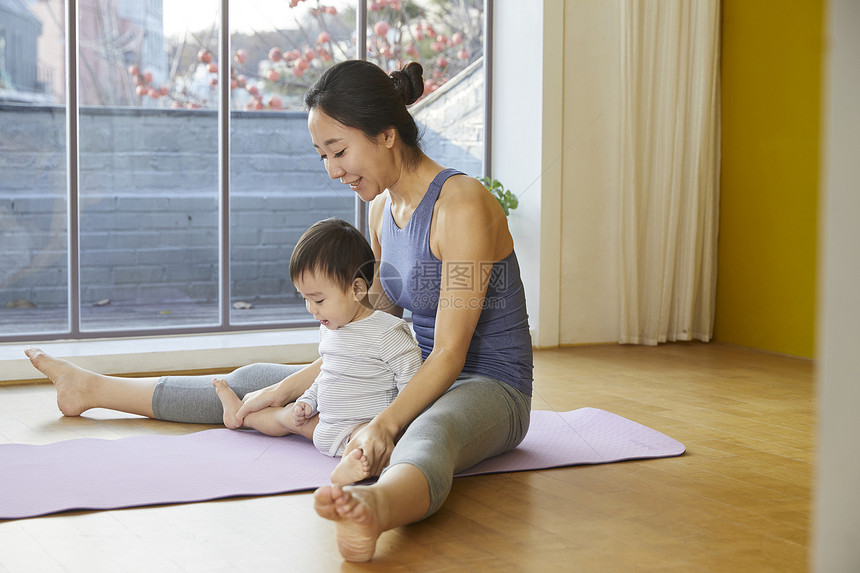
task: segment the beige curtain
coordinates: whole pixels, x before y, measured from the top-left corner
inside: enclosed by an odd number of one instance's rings
[[[620,170],[621,316],[620,343],[655,345],[660,342],[696,339],[706,341],[712,338],[715,297],[719,175],[719,0],[622,0],[621,95],[622,102]]]

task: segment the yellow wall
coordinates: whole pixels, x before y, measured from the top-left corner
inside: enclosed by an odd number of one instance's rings
[[[720,226],[715,333],[715,340],[804,357],[814,357],[815,289],[818,188],[818,163],[823,0],[724,0],[721,75],[722,118]]]

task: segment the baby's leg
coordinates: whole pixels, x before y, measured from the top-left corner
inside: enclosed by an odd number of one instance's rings
[[[244,426],[253,429],[270,436],[284,436],[292,433],[303,434],[307,430],[295,426],[292,422],[292,404],[285,407],[270,407],[245,415]],[[242,404],[241,400],[223,379],[214,379],[212,383],[223,406],[223,420],[225,427],[236,430],[239,426],[236,419],[236,413]],[[311,434],[316,424],[310,421],[304,426],[309,426]]]
[[[229,386],[225,380],[216,378],[211,382],[215,389],[216,393],[222,404],[223,410],[223,422],[226,428],[235,429],[239,427],[236,417],[236,414],[242,404],[241,400]]]
[[[223,404],[212,388],[212,376],[162,376],[151,396],[151,406],[157,418],[162,420],[189,423],[218,424],[223,422]],[[239,398],[244,398],[248,393],[268,387],[280,382],[303,367],[299,366],[257,363],[241,367],[228,374],[217,376],[224,379]],[[298,392],[296,397],[302,393]]]
[[[308,419],[300,426],[296,425],[293,410],[294,404],[289,404],[283,408],[271,408],[275,411],[274,416],[277,423],[287,430],[288,428],[288,433],[292,433],[300,435],[312,441],[315,429],[319,422],[319,416],[315,415]],[[248,418],[246,415],[246,423]]]
[[[370,461],[361,449],[356,449],[348,454],[343,456],[340,462],[332,473],[330,478],[333,485],[342,486],[348,485],[365,479],[370,477]],[[353,434],[362,428],[367,424],[362,424],[353,430]]]

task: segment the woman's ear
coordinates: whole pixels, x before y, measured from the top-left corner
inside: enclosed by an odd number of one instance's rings
[[[366,298],[368,294],[368,290],[366,282],[361,278],[355,278],[352,284],[352,290],[354,298],[356,302],[362,302]]]
[[[386,148],[391,149],[394,145],[396,141],[397,135],[397,130],[393,126],[384,130],[381,135],[381,142]]]

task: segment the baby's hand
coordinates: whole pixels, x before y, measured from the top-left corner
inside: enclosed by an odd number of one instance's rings
[[[311,405],[303,402],[297,402],[293,408],[293,412],[294,424],[298,427],[303,426],[312,416],[312,409]]]

